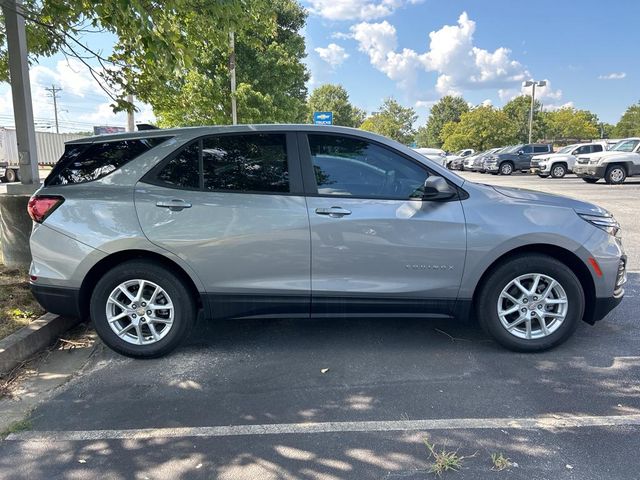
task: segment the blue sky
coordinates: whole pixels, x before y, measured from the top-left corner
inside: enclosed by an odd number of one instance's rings
[[[521,92],[522,79],[548,80],[550,86],[537,93],[546,110],[566,105],[593,110],[603,121],[615,123],[629,105],[640,100],[640,62],[638,57],[640,0],[597,1],[591,0],[538,0],[526,3],[515,0],[302,0],[310,13],[304,33],[307,43],[307,62],[312,76],[309,89],[328,82],[344,84],[355,104],[369,112],[375,110],[385,97],[392,96],[406,105],[415,107],[419,115],[418,125],[425,122],[431,105],[444,94],[457,93],[473,104],[489,102],[498,107]],[[53,104],[44,88],[55,84],[63,89],[59,98],[62,130],[87,130],[96,124],[125,125],[124,116],[111,114],[108,99],[81,64],[57,55],[32,66],[31,73],[35,117],[40,128],[51,127],[53,118]],[[0,87],[0,126],[13,124],[9,86],[3,83]],[[108,50],[113,38],[108,35],[92,35],[88,40],[92,48]],[[137,121],[150,121],[154,118],[149,106],[141,105]]]

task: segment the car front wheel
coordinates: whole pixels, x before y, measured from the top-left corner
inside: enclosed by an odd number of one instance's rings
[[[105,344],[117,352],[127,356],[139,358],[151,358],[164,355],[175,349],[188,334],[195,320],[197,312],[195,300],[180,278],[168,269],[146,260],[134,260],[118,265],[104,275],[97,283],[90,299],[90,311],[97,333]]]
[[[540,351],[551,348],[565,341],[575,330],[584,313],[585,303],[584,293],[578,279],[569,267],[546,255],[527,254],[512,258],[495,269],[486,280],[479,293],[477,302],[478,316],[482,327],[488,333],[501,345],[512,350],[524,352]]]
[[[587,183],[591,184],[595,184],[598,180],[599,179],[584,177],[581,179]]]
[[[626,178],[627,174],[625,168],[621,166],[617,165],[613,165],[608,167],[605,174],[605,179],[606,183],[611,184],[620,184],[624,182]]]
[[[505,162],[500,165],[500,167],[499,171],[501,175],[511,175],[513,172],[513,168],[514,170],[513,164],[510,162]]]
[[[564,164],[558,164],[553,166],[551,170],[551,176],[554,178],[563,178],[566,174],[567,170]]]

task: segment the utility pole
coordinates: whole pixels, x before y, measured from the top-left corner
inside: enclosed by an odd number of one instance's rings
[[[60,133],[59,130],[58,114],[57,101],[57,93],[61,91],[63,89],[59,88],[58,88],[54,85],[53,84],[51,88],[45,88],[45,90],[49,91],[53,100],[55,121],[56,133]]]
[[[132,106],[129,111],[128,109],[127,116],[127,131],[130,132],[135,132],[135,128],[134,111]],[[133,100],[134,102],[133,95],[128,93],[127,98],[127,102],[128,102],[133,105]]]
[[[522,83],[524,87],[532,86],[532,90],[531,103],[529,118],[529,130],[528,143],[532,143],[532,133],[533,117],[535,102],[535,92],[536,86],[542,87],[546,86],[547,81],[539,81],[530,80]]]
[[[232,123],[233,125],[237,125],[237,116],[236,93],[236,68],[235,45],[235,36],[234,31],[229,32],[230,48],[230,53],[229,66],[230,70],[231,90]]]
[[[18,149],[19,171],[22,184],[26,184],[34,186],[39,184],[39,176],[32,101],[30,86],[25,21],[22,10],[22,2],[18,0],[2,0],[1,3],[5,22],[9,69]]]

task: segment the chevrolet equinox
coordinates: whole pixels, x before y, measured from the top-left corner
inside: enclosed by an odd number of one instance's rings
[[[188,334],[199,313],[208,319],[252,318],[402,317],[473,317],[499,344],[516,351],[537,351],[558,345],[571,335],[581,319],[593,325],[619,303],[624,293],[626,259],[619,236],[619,225],[608,211],[589,203],[538,192],[471,183],[403,145],[377,135],[350,128],[301,125],[264,125],[170,129],[85,138],[68,143],[63,155],[28,204],[32,219],[30,283],[37,300],[50,312],[92,320],[103,342],[116,351],[132,357],[156,357],[172,351]]]

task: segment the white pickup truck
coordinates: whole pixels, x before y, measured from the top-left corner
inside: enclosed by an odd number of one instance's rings
[[[588,183],[594,183],[603,177],[608,184],[620,184],[624,182],[627,176],[640,175],[640,138],[629,138],[620,141],[609,150],[601,152],[578,156],[578,159],[574,167],[574,173]]]
[[[550,153],[532,156],[530,173],[537,173],[540,177],[545,178],[549,177],[556,178],[562,178],[568,173],[573,171],[578,156],[605,151],[607,146],[604,143],[595,142],[591,143],[574,144],[564,147],[555,153]]]

